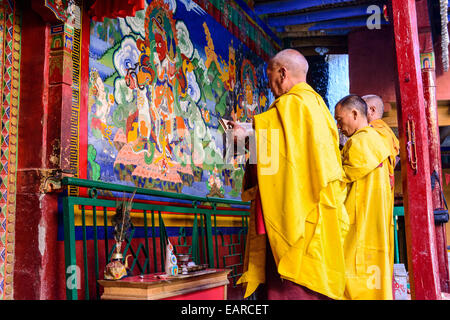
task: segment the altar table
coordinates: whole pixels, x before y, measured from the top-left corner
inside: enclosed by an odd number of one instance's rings
[[[139,276],[126,277],[120,280],[98,280],[99,284],[104,288],[104,292],[101,297],[102,300],[227,300],[227,295],[228,275],[231,270],[227,269],[208,269],[194,272],[192,272],[186,275],[168,276],[162,273],[150,274]]]

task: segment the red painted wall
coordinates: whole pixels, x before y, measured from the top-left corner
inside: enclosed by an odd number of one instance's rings
[[[386,102],[395,102],[395,91],[394,72],[393,68],[394,62],[394,52],[393,41],[390,29],[385,29],[378,31],[364,29],[360,31],[356,31],[349,34],[348,41],[349,63],[350,93],[361,95],[372,94],[377,94],[383,97]]]
[[[349,63],[350,92],[357,95],[375,94],[380,95],[387,102],[396,102],[395,94],[394,43],[392,30],[389,26],[379,30],[374,30],[362,29],[350,33],[348,39]],[[450,72],[443,73],[439,47],[435,48],[437,87],[437,100],[450,100]]]

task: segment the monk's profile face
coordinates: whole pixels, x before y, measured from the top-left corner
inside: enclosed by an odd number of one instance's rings
[[[377,111],[375,106],[368,104],[367,113],[367,118],[369,123],[373,121],[374,120],[378,119]],[[367,104],[367,101],[366,102]]]
[[[267,68],[268,84],[275,98],[277,98],[284,94],[283,84],[285,79],[285,70],[282,66],[270,63]]]
[[[358,122],[359,115],[358,112],[355,108],[349,108],[338,105],[335,110],[335,117],[337,124],[338,129],[346,136],[349,137],[353,135],[358,129],[359,120]]]

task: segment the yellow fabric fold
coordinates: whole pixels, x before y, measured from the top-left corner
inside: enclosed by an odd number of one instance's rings
[[[244,298],[249,297],[257,288],[261,283],[265,283],[265,272],[260,272],[265,269],[266,251],[266,234],[259,235],[256,233],[255,218],[255,204],[256,194],[258,191],[258,186],[256,186],[242,191],[241,196],[242,201],[251,201],[250,213],[248,230],[246,242],[246,248],[244,258],[244,272],[241,278],[237,282],[237,284],[244,284],[245,288]],[[243,185],[245,185],[244,181]]]
[[[343,250],[343,241],[348,228],[348,218],[344,204],[346,192],[339,148],[337,127],[322,98],[307,83],[298,83],[287,93],[277,98],[269,110],[254,117],[257,146],[257,162],[258,182],[266,231],[280,276],[334,299],[342,299],[345,286],[345,268]],[[249,259],[239,283],[258,281],[263,284],[265,269],[265,256],[254,254],[256,250],[262,249],[262,239],[249,236]],[[252,293],[248,284],[246,296]],[[249,226],[249,234],[253,228]]]
[[[367,126],[354,134],[347,142],[342,150],[343,166],[348,184],[348,193],[345,204],[350,221],[350,227],[345,242],[346,274],[347,280],[345,294],[345,299],[360,300],[373,300],[392,299],[393,247],[393,227],[392,196],[389,176],[391,151],[384,139],[373,127]]]
[[[378,119],[371,122],[370,124],[380,135],[383,139],[387,147],[390,151],[389,171],[391,175],[394,175],[394,171],[396,163],[396,157],[398,156],[400,148],[399,141],[392,130],[386,122],[385,123],[382,119]]]

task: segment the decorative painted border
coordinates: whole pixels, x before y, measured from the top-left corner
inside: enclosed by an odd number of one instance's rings
[[[195,2],[206,12],[249,48],[251,50],[262,58],[263,60],[267,61],[282,47],[273,38],[273,36],[268,34],[254,19],[257,16],[253,17],[249,16],[250,10],[244,1],[222,0],[192,0]]]
[[[2,52],[4,64],[2,66],[2,80],[1,84],[2,88],[2,121],[1,136],[2,134],[1,157],[2,165],[6,172],[6,182],[2,173],[1,196],[6,200],[6,204],[1,206],[2,214],[0,218],[0,299],[9,300],[13,299],[13,281],[14,259],[15,229],[16,193],[18,125],[19,106],[20,96],[20,70],[21,48],[21,15],[16,8],[15,1],[0,1],[0,5],[5,9],[4,40],[3,44],[4,52]]]
[[[80,152],[80,140],[82,139],[80,129],[80,118],[84,122],[81,109],[82,99],[81,91],[82,83],[81,75],[82,65],[82,30],[81,28],[83,0],[71,0],[67,2],[79,9],[74,11],[72,17],[77,23],[74,24],[66,19],[64,24],[56,25],[51,27],[50,36],[51,49],[53,53],[52,57],[55,62],[50,64],[50,77],[55,77],[55,81],[66,81],[66,83],[71,85],[72,93],[70,115],[70,122],[62,129],[68,132],[69,148],[68,160],[70,172],[64,172],[70,174],[75,177],[80,177],[81,165],[80,160],[84,160]],[[68,192],[70,196],[79,196],[79,190],[77,187],[69,186]],[[59,69],[54,73],[52,69],[54,65]],[[46,1],[46,3],[52,3],[55,1]],[[63,4],[66,8],[66,3]]]
[[[420,54],[421,68],[424,69],[435,69],[435,57],[433,52],[430,52],[426,53],[422,53]]]
[[[80,155],[79,157],[80,143],[80,106],[81,68],[81,53],[82,29],[75,28],[73,34],[72,45],[72,60],[73,64],[72,71],[72,105],[70,125],[70,167],[75,177],[79,177]],[[77,196],[79,189],[76,187],[69,187],[69,196]]]

